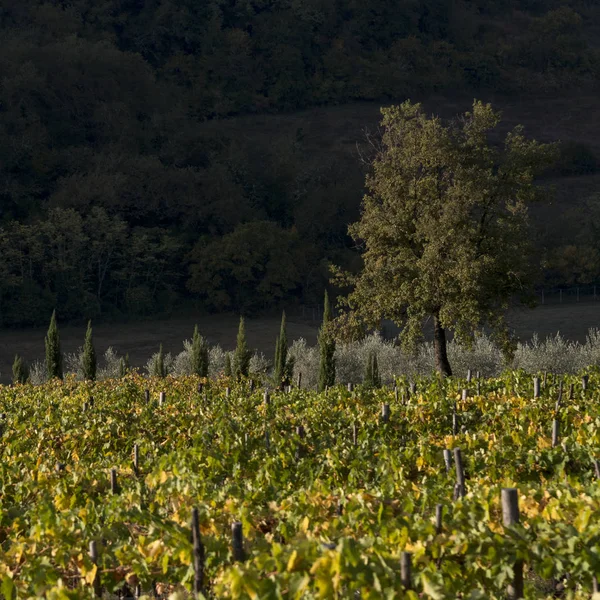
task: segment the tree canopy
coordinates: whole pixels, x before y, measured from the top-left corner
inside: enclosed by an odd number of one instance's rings
[[[519,126],[506,135],[501,146],[490,144],[489,135],[500,124],[500,116],[490,105],[475,101],[472,110],[448,124],[434,116],[427,116],[420,105],[408,102],[382,110],[382,139],[369,175],[360,220],[352,225],[349,231],[354,240],[362,244],[364,267],[358,275],[338,272],[337,281],[353,286],[344,303],[348,311],[339,318],[343,330],[350,334],[365,327],[377,327],[384,318],[401,326],[401,338],[405,347],[411,350],[422,337],[424,320],[433,319],[437,369],[442,373],[451,374],[445,350],[447,329],[468,345],[474,333],[488,325],[504,349],[509,349],[509,333],[504,322],[504,312],[513,296],[529,302],[535,269],[532,259],[532,244],[528,229],[528,207],[541,192],[534,185],[534,177],[556,159],[556,147],[527,139]]]

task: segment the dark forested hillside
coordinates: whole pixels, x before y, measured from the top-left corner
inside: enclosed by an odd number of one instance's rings
[[[600,10],[596,2],[547,0],[370,0],[74,0],[70,1],[2,0],[0,14],[0,326],[44,323],[55,306],[63,319],[168,313],[186,300],[211,310],[261,311],[287,301],[315,302],[320,298],[328,260],[352,261],[346,236],[347,223],[356,218],[364,179],[358,157],[342,159],[326,148],[312,149],[301,120],[267,137],[253,130],[218,126],[221,120],[247,114],[272,114],[359,100],[388,101],[437,93],[477,95],[496,92],[517,97],[596,88],[600,75],[600,53],[597,47]],[[570,145],[565,152],[564,175],[597,170],[596,159],[590,149]]]

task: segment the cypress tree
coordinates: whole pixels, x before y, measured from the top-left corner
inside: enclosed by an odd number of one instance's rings
[[[231,356],[229,352],[227,352],[225,357],[225,361],[224,374],[227,378],[232,376],[232,369]]]
[[[275,362],[274,377],[277,382],[280,383],[289,376],[287,366],[287,359],[288,349],[286,327],[286,317],[285,310],[282,314],[279,337],[277,339],[275,355]]]
[[[274,363],[273,370],[273,375],[274,379],[278,384],[280,381],[280,375],[279,371],[280,361],[280,341],[279,336],[276,338],[275,351]]]
[[[239,329],[238,330],[236,350],[235,349],[233,364],[234,374],[237,379],[248,375],[251,355],[251,352],[248,347],[246,339],[244,318],[240,317]]]
[[[377,388],[381,387],[381,379],[379,374],[378,363],[377,355],[375,351],[373,351],[372,356],[372,364],[371,368],[372,376],[372,385]]]
[[[197,325],[196,324],[194,331],[192,342],[192,373],[202,377],[207,377],[208,373],[209,360],[208,345],[205,339],[199,334]]]
[[[93,343],[91,322],[89,320],[84,343],[82,361],[83,375],[85,380],[95,380],[97,369],[97,362],[96,355]]]
[[[17,354],[15,357],[14,362],[12,367],[13,377],[13,383],[15,384],[19,383],[23,384],[27,382],[29,378],[29,370],[27,365],[23,359]]]
[[[122,356],[119,360],[119,377],[122,378],[126,375],[127,370],[126,369],[126,365],[125,360]]]
[[[318,339],[320,351],[319,390],[323,391],[326,386],[333,386],[335,382],[335,360],[334,356],[336,347],[335,341],[327,327],[332,318],[332,314],[331,307],[327,291],[325,291],[324,303],[323,322],[319,334]]]
[[[373,356],[370,352],[367,357],[363,382],[366,387],[373,387],[374,384],[373,379],[373,362],[372,360]]]
[[[56,317],[56,311],[53,311],[48,331],[45,340],[45,352],[47,373],[49,379],[56,378],[63,379],[63,359],[61,350],[59,334]]]

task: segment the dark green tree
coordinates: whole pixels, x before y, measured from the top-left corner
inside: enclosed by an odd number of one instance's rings
[[[373,368],[372,355],[370,352],[367,358],[365,368],[365,374],[364,372],[363,382],[365,386],[370,388],[373,387]]]
[[[327,289],[324,298],[324,307],[322,327],[319,332],[318,340],[320,352],[320,362],[318,386],[320,391],[324,390],[326,386],[329,387],[334,386],[336,369],[335,362],[335,356],[336,343],[332,332],[330,329],[332,318],[332,312]]]
[[[29,370],[28,366],[21,356],[17,354],[15,357],[14,362],[12,367],[13,379],[13,384],[24,384],[28,381],[29,377]]]
[[[91,321],[88,321],[88,324],[83,348],[82,365],[83,375],[85,380],[95,381],[97,369],[97,361],[95,349],[93,343]]]
[[[412,352],[423,336],[423,324],[428,319],[433,322],[436,370],[445,376],[452,373],[447,354],[447,331],[451,330],[458,341],[471,345],[474,334],[487,325],[508,357],[513,346],[503,317],[510,300],[516,297],[531,304],[533,300],[532,287],[535,280],[528,222],[528,204],[540,196],[540,189],[534,186],[534,175],[546,168],[557,156],[556,147],[525,139],[520,126],[509,132],[502,145],[491,144],[488,139],[501,119],[490,105],[475,101],[471,111],[447,125],[438,117],[427,118],[419,104],[406,103],[382,110],[383,140],[373,163],[373,173],[367,177],[368,194],[364,197],[361,218],[348,229],[352,237],[364,246],[362,271],[358,274],[337,273],[336,281],[352,288],[344,304],[348,310],[338,320],[338,330],[348,337],[379,327],[382,319],[388,319],[400,326],[403,347]]]
[[[282,315],[280,330],[280,332],[276,343],[274,369],[274,379],[279,384],[289,377],[288,366],[288,348],[286,328],[286,316],[284,311]]]
[[[233,363],[233,373],[238,380],[243,376],[248,376],[251,356],[252,354],[247,344],[245,329],[245,322],[243,317],[240,317],[237,339],[236,350],[235,348]]]
[[[381,380],[379,372],[377,354],[373,350],[372,354],[371,363],[372,383],[373,387],[377,388],[381,387]]]
[[[232,366],[231,355],[228,351],[225,357],[225,361],[224,374],[227,378],[232,376]]]
[[[47,373],[49,379],[56,378],[63,379],[63,358],[61,349],[59,332],[56,317],[56,311],[53,311],[48,331],[47,332],[45,340],[45,354]]]
[[[203,336],[199,334],[197,325],[195,325],[192,341],[192,372],[201,377],[208,377],[209,357],[209,353],[208,344]]]

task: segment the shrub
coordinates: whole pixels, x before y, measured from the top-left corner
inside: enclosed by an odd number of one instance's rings
[[[271,367],[271,362],[266,358],[262,352],[255,352],[252,356],[250,360],[249,367],[249,374],[257,374],[264,375],[268,372]]]
[[[174,367],[174,360],[171,353],[164,354],[163,349],[161,344],[158,352],[152,355],[152,356],[148,361],[146,365],[146,371],[149,376],[154,377],[165,377],[169,374],[173,373]]]
[[[48,370],[45,361],[36,360],[31,364],[29,380],[31,384],[37,385],[45,384],[48,380]]]
[[[82,361],[82,347],[80,347],[74,352],[68,352],[63,355],[64,371],[65,373],[74,375],[76,380],[79,381],[83,380]]]
[[[309,346],[303,337],[294,341],[288,351],[288,357],[293,360],[293,378],[297,379],[298,374],[302,372],[302,386],[311,389],[315,389],[318,383],[319,363],[320,358],[319,354],[319,350],[317,346]]]
[[[128,363],[128,359],[119,356],[115,350],[111,346],[104,352],[103,359],[104,363],[102,367],[97,370],[97,379],[102,380],[119,378],[123,376],[123,370],[127,370],[129,366]]]
[[[25,361],[17,354],[14,361],[12,368],[13,376],[13,383],[18,384],[24,384],[28,381],[29,377],[29,370],[27,365]]]
[[[190,375],[194,373],[193,354],[193,343],[189,340],[184,340],[183,344],[184,350],[175,356],[173,360],[173,375],[179,376]]]
[[[221,347],[217,345],[211,347],[209,351],[209,377],[214,378],[223,373],[225,369],[226,357],[228,353],[221,348]]]

